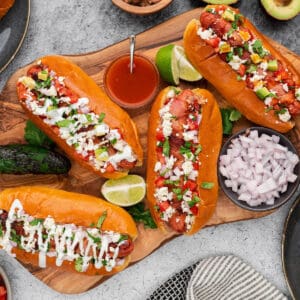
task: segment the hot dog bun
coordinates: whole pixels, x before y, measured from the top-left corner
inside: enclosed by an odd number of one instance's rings
[[[101,227],[101,231],[111,231],[128,235],[134,240],[137,236],[137,228],[132,218],[126,211],[103,200],[92,196],[37,186],[26,186],[7,189],[0,193],[0,209],[4,211],[9,211],[13,203],[17,198],[21,203],[25,213],[35,218],[39,218],[44,219],[50,216],[54,219],[56,224],[75,224],[76,226],[91,227],[91,224],[97,224],[99,217],[106,213],[107,215]],[[89,275],[109,275],[120,271],[126,267],[130,260],[130,255],[124,259],[123,264],[113,268],[111,272],[107,272],[104,267],[97,269],[91,263],[84,274]],[[17,248],[13,248],[12,253],[16,254],[16,257],[24,263],[28,263],[39,267],[39,255],[36,253],[28,253]],[[66,271],[75,272],[74,265],[74,261],[68,261],[64,260],[62,266],[58,267]],[[56,258],[47,256],[46,261],[47,267],[57,267],[55,262]]]
[[[285,122],[280,120],[273,110],[267,111],[264,102],[260,100],[252,89],[248,88],[245,81],[238,81],[236,72],[232,69],[228,63],[221,59],[212,46],[206,43],[197,33],[201,22],[195,19],[189,22],[184,33],[184,47],[187,57],[196,68],[211,84],[215,86],[222,95],[230,104],[236,108],[248,119],[257,124],[271,128],[283,133],[288,131],[294,127],[295,122],[292,120]],[[243,26],[251,30],[251,32],[261,40],[264,46],[275,58],[280,60],[284,66],[286,66],[292,74],[295,82],[299,82],[300,78],[299,74],[289,62],[275,49],[272,46],[264,36],[251,24],[249,20],[244,18]],[[204,9],[214,9],[218,5],[209,5]],[[229,8],[237,13],[239,13],[238,9]],[[229,7],[224,5],[224,10]]]
[[[85,97],[89,99],[88,108],[97,115],[105,114],[105,122],[112,129],[118,129],[121,133],[122,138],[131,148],[136,157],[136,166],[141,165],[143,157],[143,151],[140,144],[137,129],[134,123],[126,112],[108,98],[101,88],[79,67],[70,61],[60,56],[48,56],[40,58],[40,63],[52,70],[59,76],[64,79],[64,85],[81,98]],[[110,178],[119,178],[127,175],[128,170],[121,171],[115,170],[112,172],[101,172],[90,163],[78,155],[74,147],[68,145],[65,140],[61,138],[53,128],[53,126],[46,124],[40,116],[33,114],[26,104],[24,97],[24,86],[19,82],[17,86],[18,94],[21,105],[30,119],[40,128],[62,149],[66,152],[68,156],[80,163],[83,166],[103,177]]]
[[[204,89],[195,89],[191,91],[205,101],[201,106],[201,119],[198,131],[198,137],[202,150],[198,155],[199,165],[198,175],[196,181],[199,193],[200,201],[197,214],[191,228],[184,233],[188,235],[193,234],[203,227],[212,215],[214,211],[217,202],[218,194],[217,161],[222,139],[222,121],[218,105],[212,94],[208,91]],[[155,137],[157,133],[157,129],[160,123],[160,118],[159,111],[165,103],[168,94],[173,87],[167,87],[160,92],[155,101],[152,107],[149,120],[148,141],[147,185],[147,197],[148,205],[153,216],[160,229],[165,231],[169,229],[161,219],[157,210],[157,201],[155,195],[156,183],[155,183],[157,174],[154,171],[157,160],[156,149],[157,142]],[[204,189],[199,186],[204,182],[210,182],[214,186],[210,189]]]

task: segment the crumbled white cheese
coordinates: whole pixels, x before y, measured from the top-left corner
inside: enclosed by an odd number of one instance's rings
[[[232,69],[237,70],[239,69],[240,65],[246,62],[248,60],[244,60],[239,57],[240,56],[234,55],[233,55],[232,59],[228,64],[230,65]]]
[[[282,83],[282,87],[285,92],[288,92],[289,91],[289,87],[288,87],[287,83],[283,84]]]
[[[266,71],[268,67],[268,63],[265,61],[264,61],[260,63],[259,66],[263,71]]]
[[[200,27],[197,32],[197,33],[201,38],[205,40],[210,39],[218,37],[217,36],[211,28],[209,28],[205,30],[204,31],[202,27]]]
[[[284,122],[286,122],[290,120],[291,118],[291,116],[288,110],[286,109],[285,108],[285,112],[280,114],[278,114],[279,119]]]
[[[266,97],[264,100],[264,102],[266,106],[270,106],[273,98],[271,97]]]
[[[189,175],[193,170],[193,163],[190,161],[186,161],[182,164],[182,168],[185,175]]]
[[[253,75],[250,79],[251,82],[256,82],[264,79],[266,76],[267,75],[266,72],[262,72],[262,74],[258,74],[258,72],[256,71],[250,74],[254,74]]]
[[[198,138],[198,132],[195,130],[191,130],[193,131],[187,131],[183,133],[183,137],[185,141],[193,141],[197,142]]]

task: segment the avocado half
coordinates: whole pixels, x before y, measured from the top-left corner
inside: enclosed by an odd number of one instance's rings
[[[279,20],[287,20],[291,19],[299,14],[300,10],[300,0],[261,0],[261,3],[269,15]]]
[[[238,2],[238,0],[201,0],[204,2],[211,4],[223,4],[228,5],[233,4]]]

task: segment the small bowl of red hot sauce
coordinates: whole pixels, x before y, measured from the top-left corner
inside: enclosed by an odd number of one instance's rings
[[[129,54],[118,57],[108,67],[104,75],[104,87],[109,97],[116,103],[122,107],[128,109],[135,109],[143,107],[150,103],[154,98],[158,92],[160,79],[158,70],[155,65],[150,59],[143,55],[138,54],[134,54],[133,59],[133,68],[131,73],[130,70],[130,55]]]

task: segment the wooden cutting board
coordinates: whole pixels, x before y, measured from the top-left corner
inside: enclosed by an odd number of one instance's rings
[[[99,190],[104,180],[89,172],[73,162],[71,170],[67,176],[45,175],[0,175],[0,188],[24,185],[46,185],[52,187],[100,196]],[[0,144],[24,142],[23,136],[26,117],[18,102],[15,88],[18,77],[25,74],[24,69],[20,69],[9,79],[0,95]],[[138,35],[136,41],[137,53],[141,53],[153,59],[159,47],[171,43],[182,44],[182,36],[187,23],[193,18],[198,18],[202,8],[189,11]],[[50,287],[60,292],[72,294],[84,292],[100,284],[105,278],[98,276],[90,277],[85,275],[62,272],[59,268],[55,269],[48,268],[44,269],[37,268],[31,265],[24,265],[31,273]],[[110,61],[119,56],[128,53],[130,43],[126,40],[101,50],[83,55],[72,55],[67,57],[77,64],[84,70],[102,87],[104,72]],[[216,225],[235,221],[256,218],[266,215],[266,213],[257,213],[244,210],[236,206],[220,191],[216,212],[206,226]],[[163,234],[157,230],[146,230],[139,224],[139,234],[132,257],[133,264],[142,259],[176,235],[172,234]],[[138,168],[133,172],[145,176],[147,131],[149,107],[139,111],[129,111],[139,129],[141,143],[145,152],[144,167]],[[215,96],[221,106],[226,106],[226,103],[216,90],[204,80],[192,85],[182,82],[180,87],[200,87],[209,89]],[[296,69],[300,69],[300,58],[294,53],[275,42],[271,41],[273,45],[281,51],[294,65]],[[300,154],[300,124],[296,124],[296,128],[288,134]],[[235,127],[235,131],[252,124],[242,118]],[[161,88],[167,85],[161,81]]]

